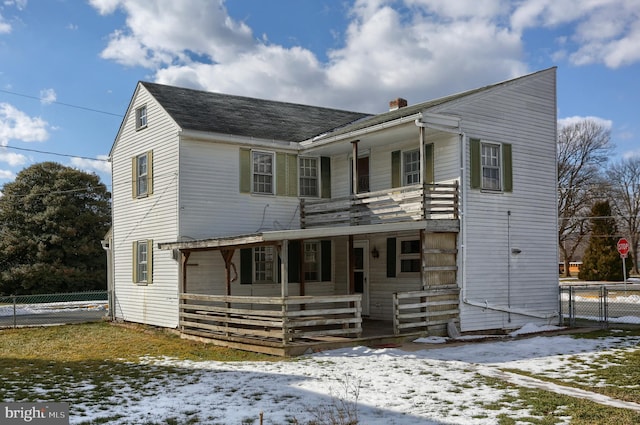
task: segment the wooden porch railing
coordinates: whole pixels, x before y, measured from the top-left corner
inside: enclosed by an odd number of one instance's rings
[[[192,333],[201,336],[207,335],[211,338],[222,337],[231,337],[258,341],[263,340],[277,341],[285,345],[295,340],[316,338],[326,336],[360,336],[362,332],[361,303],[361,294],[330,296],[301,296],[277,297],[239,296],[225,296],[194,294],[180,294],[179,324],[184,333]]]
[[[348,226],[406,221],[416,221],[428,219],[458,219],[458,182],[445,184],[431,184],[407,186],[380,191],[355,194],[347,197],[327,199],[301,199],[300,210],[301,228],[305,228],[325,226]]]
[[[394,327],[394,334],[399,335],[412,330],[416,331],[420,329],[427,331],[429,328],[436,327],[444,328],[449,321],[459,319],[459,288],[455,285],[446,285],[438,288],[420,291],[401,292],[393,294]]]

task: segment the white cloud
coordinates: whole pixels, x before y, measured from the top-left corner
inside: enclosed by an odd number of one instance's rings
[[[49,135],[48,130],[49,124],[40,117],[31,117],[7,103],[0,103],[0,146],[6,146],[10,140],[17,140],[25,142],[35,142],[48,140]]]
[[[6,8],[7,7],[14,7],[19,10],[23,10],[27,4],[27,0],[4,0],[2,5]],[[12,27],[10,23],[8,23],[4,17],[0,14],[0,34],[4,34],[12,32]]]
[[[6,33],[10,33],[12,29],[11,25],[5,21],[1,14],[0,16],[0,34]]]
[[[4,170],[0,169],[0,180],[11,180],[15,179],[15,175],[12,171],[8,170]],[[0,192],[0,197],[2,197],[2,192]]]
[[[557,27],[566,25],[571,34],[568,38],[575,48],[568,56],[573,64],[578,65],[601,63],[610,68],[616,68],[640,61],[640,52],[637,47],[640,42],[640,3],[636,0],[527,0],[518,5],[511,18],[511,23],[514,29],[522,31],[528,28],[543,27]]]
[[[112,33],[101,57],[129,66],[143,66],[155,72],[155,81],[214,91],[375,112],[386,109],[386,101],[402,95],[412,103],[518,76],[530,71],[526,65],[522,38],[525,31],[532,28],[563,29],[563,34],[557,40],[558,50],[549,52],[550,59],[571,61],[575,64],[602,63],[612,68],[640,60],[640,9],[638,0],[524,0],[517,2],[506,0],[356,0],[348,13],[349,23],[340,47],[326,52],[315,52],[299,47],[288,48],[269,43],[269,33],[258,39],[246,24],[229,16],[223,1],[191,0],[188,7],[173,0],[161,0],[152,3],[145,0],[91,0],[90,4],[103,15],[121,11],[126,15],[126,26]],[[325,63],[318,58],[325,53],[328,59]]]
[[[6,163],[12,166],[19,166],[24,165],[27,161],[27,157],[23,155],[14,152],[10,152],[5,148],[0,148],[0,162]]]
[[[49,88],[51,89],[44,89],[40,91],[40,100],[42,104],[50,104],[56,101],[57,99],[57,95],[55,91],[56,90]]]
[[[560,128],[575,124],[580,122],[587,121],[592,121],[602,127],[606,129],[611,130],[613,126],[613,121],[611,120],[593,116],[574,116],[570,117],[563,118],[558,120],[558,127]]]
[[[637,149],[629,151],[623,153],[621,156],[624,159],[631,159],[640,158],[640,149]]]
[[[76,168],[89,172],[95,172],[111,174],[111,163],[105,161],[108,157],[105,155],[99,155],[97,159],[93,160],[84,158],[76,158],[78,157],[71,158],[71,165]]]
[[[94,0],[90,3],[104,14],[112,13],[119,8],[127,14],[127,29],[118,30],[111,34],[109,43],[101,56],[129,66],[161,67],[177,62],[190,63],[190,53],[208,58],[213,62],[227,61],[247,50],[253,48],[253,37],[250,29],[245,25],[230,18],[221,2],[213,2],[209,0],[191,0],[187,8],[184,3],[171,0],[161,0],[151,3],[145,0],[110,1]]]

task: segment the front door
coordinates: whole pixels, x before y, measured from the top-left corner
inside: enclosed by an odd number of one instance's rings
[[[362,294],[362,316],[369,316],[369,275],[368,277],[369,263],[368,248],[369,244],[368,241],[355,241],[354,244],[354,292],[357,293]]]

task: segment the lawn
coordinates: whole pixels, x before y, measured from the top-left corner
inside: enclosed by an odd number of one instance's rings
[[[71,405],[71,424],[259,424],[259,415],[264,413],[264,424],[346,424],[346,413],[359,418],[358,424],[465,424],[611,424],[620,425],[640,423],[640,413],[633,410],[614,408],[545,391],[519,387],[479,375],[473,369],[483,356],[494,357],[495,367],[640,403],[640,367],[639,332],[631,331],[505,341],[498,343],[469,343],[462,347],[445,347],[411,353],[398,350],[374,350],[363,347],[319,354],[299,359],[287,360],[183,340],[169,332],[148,327],[114,325],[99,323],[0,331],[0,364],[3,378],[0,384],[0,400],[5,401],[66,401]],[[508,359],[504,353],[510,350],[523,355]],[[564,352],[559,346],[575,347]]]

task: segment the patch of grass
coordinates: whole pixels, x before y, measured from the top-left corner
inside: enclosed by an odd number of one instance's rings
[[[190,383],[197,383],[200,378],[199,372],[174,366],[162,366],[140,361],[144,358],[169,357],[182,360],[248,361],[280,360],[274,357],[224,348],[186,340],[168,332],[144,326],[123,326],[105,323],[96,323],[37,328],[15,329],[0,331],[0,368],[3,372],[3,378],[0,382],[0,397],[3,401],[38,402],[42,398],[70,403],[71,413],[80,420],[87,418],[85,424],[110,423],[122,417],[107,416],[90,420],[88,412],[105,411],[115,406],[125,410],[129,404],[134,404],[142,398],[160,393],[173,381],[186,378]],[[186,419],[167,418],[162,424],[183,423],[200,423],[198,417],[189,412]],[[116,396],[120,390],[128,390],[137,395],[124,400]]]
[[[17,359],[46,359],[50,361],[87,361],[96,360],[137,361],[142,357],[162,357],[166,356],[186,360],[245,361],[272,360],[280,358],[225,348],[183,339],[166,331],[139,325],[116,325],[105,322],[37,328],[11,329],[0,331],[0,357],[4,358],[9,357]]]
[[[558,394],[542,390],[518,387],[493,378],[482,378],[489,386],[500,388],[513,388],[516,393],[503,396],[501,400],[481,405],[485,409],[494,411],[503,410],[516,410],[525,409],[529,411],[530,416],[513,418],[509,413],[503,413],[498,415],[500,425],[530,424],[539,425],[551,425],[559,423],[565,423],[567,417],[571,417],[571,425],[630,425],[640,423],[640,413],[631,410],[609,407],[590,401]]]

